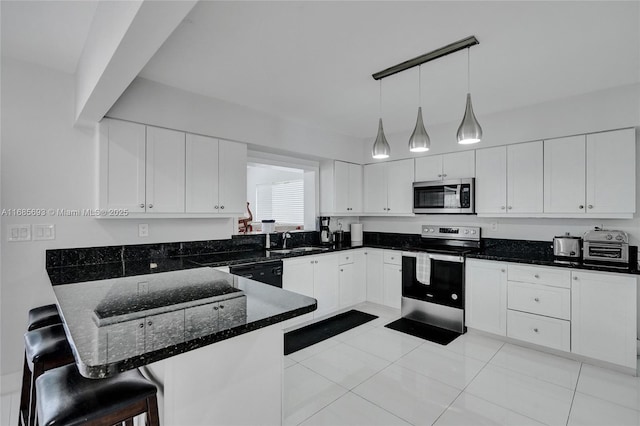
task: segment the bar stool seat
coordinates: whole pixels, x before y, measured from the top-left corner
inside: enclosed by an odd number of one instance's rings
[[[56,305],[52,304],[31,309],[28,314],[28,331],[30,331],[47,326],[56,324],[60,324],[62,321],[60,316]]]
[[[146,413],[148,426],[159,426],[156,392],[156,386],[146,379],[137,369],[127,371],[105,379],[88,379],[80,375],[74,364],[47,371],[36,380],[38,420],[40,426],[66,425],[73,426],[87,423],[109,426],[123,422],[131,424],[134,416]]]
[[[67,340],[62,324],[56,324],[29,331],[24,335],[25,347],[25,357],[20,405],[20,422],[24,425],[35,425],[35,416],[37,395],[35,391],[35,382],[38,377],[48,370],[75,362],[71,348]]]

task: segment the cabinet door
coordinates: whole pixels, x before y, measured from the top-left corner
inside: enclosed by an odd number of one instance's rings
[[[105,354],[106,362],[113,362],[139,355],[145,351],[145,318],[141,319],[122,323],[118,323],[98,328],[99,337],[99,352]]]
[[[403,214],[412,213],[413,209],[413,193],[414,171],[414,161],[411,159],[406,160],[394,161],[387,163],[387,178],[388,182],[387,187],[387,213],[392,214]]]
[[[572,298],[571,331],[572,340],[571,349],[574,353],[636,369],[637,289],[637,281],[635,277],[579,272],[572,272],[573,279],[571,293]]]
[[[507,213],[542,213],[543,209],[543,141],[532,142],[507,146]]]
[[[364,178],[364,211],[367,213],[387,213],[387,186],[386,163],[376,163],[363,166]]]
[[[544,141],[544,213],[585,213],[585,135]]]
[[[144,212],[146,207],[145,194],[145,162],[146,130],[144,125],[116,120],[104,119],[100,124],[100,208],[127,209],[131,212]]]
[[[475,150],[469,150],[460,152],[447,154],[443,155],[443,161],[442,171],[444,180],[470,178],[475,177]]]
[[[218,317],[219,329],[222,330],[228,329],[246,324],[247,320],[247,314],[246,309],[247,301],[245,296],[241,296],[225,300],[219,302]]]
[[[587,135],[587,142],[586,205],[586,213],[635,213],[636,207],[636,152],[635,129],[625,129],[616,131],[591,134]]]
[[[383,289],[383,304],[393,308],[400,309],[401,305],[402,287],[401,267],[399,265],[391,264],[384,264],[383,269],[384,284]]]
[[[353,261],[354,275],[353,281],[354,295],[354,304],[365,302],[367,299],[367,257],[365,254],[365,250],[356,250],[353,254],[354,263]]]
[[[334,206],[336,213],[347,213],[347,210],[350,206],[350,202],[349,191],[350,187],[349,174],[349,164],[344,162],[336,161],[334,163]]]
[[[213,138],[198,135],[186,134],[186,141],[186,212],[191,213],[211,213],[218,212],[218,140]]]
[[[241,216],[245,214],[246,210],[247,196],[247,185],[246,181],[247,171],[247,146],[244,144],[220,140],[219,143],[219,173],[218,173],[220,213],[229,214],[236,213]]]
[[[476,209],[477,213],[506,213],[506,188],[507,170],[506,147],[502,146],[499,147],[476,150]]]
[[[339,307],[341,308],[349,306],[356,304],[356,294],[355,283],[354,264],[339,265],[340,301]]]
[[[472,328],[505,336],[506,332],[507,297],[507,280],[506,265],[498,262],[480,262],[469,260],[466,265],[466,288],[465,292],[466,298],[465,307],[466,325]]]
[[[145,351],[151,351],[161,349],[165,347],[181,343],[184,341],[184,309],[155,315],[146,318],[145,335]]]
[[[367,301],[380,304],[384,304],[383,291],[383,250],[370,250],[372,249],[366,251],[366,274],[367,296]]]
[[[215,333],[218,329],[218,318],[217,311],[214,312],[213,306],[218,304],[216,303],[212,303],[184,309],[185,333],[185,341],[187,341]]]
[[[339,297],[340,293],[339,280],[339,268],[338,255],[334,254],[316,257],[314,265],[314,296],[317,300],[318,304],[318,308],[314,313],[314,318],[318,318],[337,310],[339,306]]]
[[[357,164],[349,164],[349,180],[348,201],[349,213],[361,213],[363,210],[363,173],[362,166]]]
[[[147,213],[183,213],[185,209],[185,133],[147,126],[146,180],[146,191]]]
[[[432,181],[441,180],[443,172],[443,155],[433,155],[431,156],[420,157],[415,159],[415,182]]]
[[[283,262],[283,289],[301,294],[310,297],[314,297],[314,261],[317,260],[314,256],[306,256],[299,259],[285,259]]]

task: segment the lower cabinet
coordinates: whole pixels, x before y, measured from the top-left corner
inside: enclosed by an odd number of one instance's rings
[[[383,288],[384,284],[383,263],[383,250],[379,249],[366,249],[365,253],[366,259],[366,300],[370,302],[381,304],[384,304]]]
[[[512,310],[507,310],[507,337],[525,341],[544,346],[569,352],[571,339],[570,332],[570,321],[563,320]]]
[[[507,323],[507,265],[500,262],[470,260],[466,261],[465,298],[465,304],[466,326],[506,337]]]
[[[637,290],[637,279],[634,277],[585,272],[571,272],[573,277],[571,290],[572,304],[571,326],[572,338],[572,352],[582,355],[629,367],[636,369],[637,353],[636,343],[637,333],[637,308],[636,304]]]
[[[366,281],[366,257],[364,249],[346,252],[349,254],[340,255],[339,276],[340,291],[339,304],[340,308],[344,308],[350,306],[366,301],[367,294]]]
[[[402,285],[402,276],[401,261],[402,257],[401,252],[385,250],[384,253],[383,278],[383,304],[390,307],[398,309],[401,309]]]

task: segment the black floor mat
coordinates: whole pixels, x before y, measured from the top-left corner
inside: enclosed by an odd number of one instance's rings
[[[385,327],[408,334],[427,340],[443,345],[446,345],[462,334],[456,332],[437,327],[416,321],[404,318],[402,318],[386,325]]]
[[[355,310],[351,310],[302,328],[286,333],[284,337],[284,355],[288,355],[302,349],[337,335],[377,318],[377,316]]]

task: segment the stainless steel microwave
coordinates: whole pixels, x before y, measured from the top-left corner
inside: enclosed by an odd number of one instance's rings
[[[421,214],[475,214],[475,178],[461,179],[441,181],[413,182],[413,212]]]

